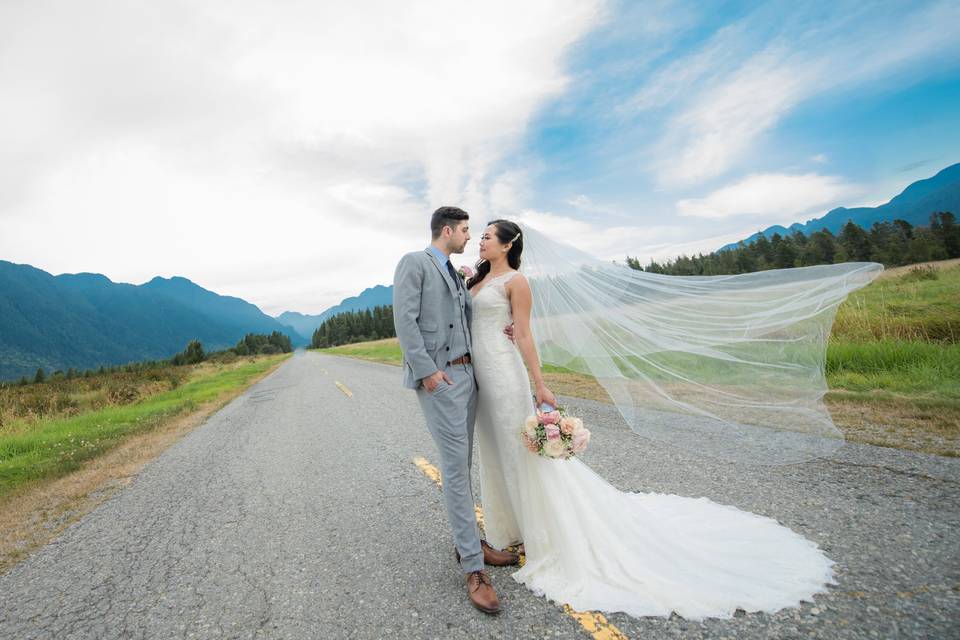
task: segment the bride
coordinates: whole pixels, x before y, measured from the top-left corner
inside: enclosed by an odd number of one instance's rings
[[[550,308],[543,298],[549,294],[520,271],[525,238],[531,231],[505,219],[489,223],[480,239],[477,272],[467,283],[475,306],[472,333],[474,370],[479,389],[476,423],[486,541],[496,548],[524,544],[526,564],[511,576],[537,594],[580,610],[623,612],[635,616],[669,616],[672,611],[689,620],[733,617],[735,610],[774,612],[807,600],[833,582],[833,562],[813,543],[772,519],[700,498],[652,493],[621,492],[577,458],[558,460],[533,455],[524,447],[519,434],[524,421],[543,402],[556,406],[556,397],[545,385],[534,334],[544,330],[556,341],[550,346],[567,357],[553,360],[582,365],[589,354],[575,350],[600,341],[597,328],[561,340],[556,324],[533,326],[532,311]],[[720,419],[706,408],[708,400],[672,399],[705,420]],[[514,343],[501,329],[514,322]],[[616,312],[610,303],[603,311],[604,322]],[[564,286],[562,274],[549,280],[556,286]],[[643,422],[643,414],[632,412],[624,415]],[[700,396],[710,397],[712,388],[705,384]],[[590,312],[578,307],[579,323]],[[536,406],[529,390],[531,377],[535,388]],[[563,296],[577,295],[569,289],[560,289]],[[620,282],[617,295],[630,288]]]

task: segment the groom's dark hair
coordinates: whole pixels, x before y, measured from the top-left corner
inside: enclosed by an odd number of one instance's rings
[[[457,207],[449,206],[444,206],[439,208],[432,214],[431,225],[432,238],[437,239],[441,234],[444,226],[449,226],[453,229],[459,221],[468,220],[469,216],[465,211]]]

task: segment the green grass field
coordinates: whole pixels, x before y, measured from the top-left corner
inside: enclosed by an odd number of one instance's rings
[[[245,387],[251,380],[287,358],[289,354],[240,359],[230,364],[205,364],[196,366],[182,384],[178,382],[174,388],[152,394],[128,404],[117,404],[72,415],[54,415],[37,419],[17,419],[7,422],[0,431],[0,497],[31,481],[62,476],[80,467],[81,463],[105,452],[125,437],[151,428],[175,416],[189,412],[230,392]]]
[[[829,389],[826,399],[836,421],[852,439],[888,446],[899,446],[946,455],[960,455],[960,278],[960,261],[952,260],[926,266],[902,267],[888,271],[868,286],[852,294],[838,310],[827,351],[826,372]],[[399,365],[402,359],[396,338],[330,348],[322,352]],[[606,394],[590,377],[547,365],[548,382],[558,393],[604,400]]]

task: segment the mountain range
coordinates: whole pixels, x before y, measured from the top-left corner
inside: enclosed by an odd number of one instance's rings
[[[313,332],[327,319],[337,314],[352,311],[361,311],[378,306],[392,305],[392,286],[377,285],[366,289],[357,296],[346,298],[338,304],[324,311],[320,314],[310,315],[292,311],[286,311],[275,317],[278,322],[292,327],[305,339],[309,342],[312,338]]]
[[[316,315],[288,311],[275,318],[265,314],[256,306],[240,298],[216,294],[183,277],[156,277],[141,285],[114,282],[102,274],[86,273],[53,275],[36,267],[0,260],[0,380],[32,377],[39,366],[48,372],[70,368],[85,369],[144,360],[168,358],[184,349],[189,340],[198,339],[208,351],[232,347],[247,333],[269,333],[278,331],[289,336],[294,347],[309,344],[314,330],[326,319],[341,312],[362,310],[392,303],[392,287],[377,285]]]
[[[158,277],[140,285],[113,282],[104,275],[91,273],[53,275],[33,266],[0,260],[0,380],[32,375],[41,366],[48,372],[73,367],[79,369],[144,360],[168,358],[182,350],[190,340],[198,339],[208,351],[234,346],[246,333],[269,333],[279,331],[289,336],[294,345],[303,345],[307,342],[292,328],[263,313],[254,305],[239,298],[219,295],[181,277],[166,278]]]
[[[901,219],[915,226],[929,226],[930,213],[947,210],[960,216],[960,162],[947,167],[932,177],[912,183],[898,195],[885,204],[876,207],[836,208],[821,217],[809,220],[805,223],[795,223],[787,227],[780,225],[771,226],[744,239],[743,243],[748,244],[763,235],[769,239],[777,232],[783,237],[797,230],[806,235],[826,228],[836,235],[849,220],[868,230],[873,223]],[[721,251],[736,247],[738,242],[722,246]]]

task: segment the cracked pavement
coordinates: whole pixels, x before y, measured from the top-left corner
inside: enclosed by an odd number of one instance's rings
[[[419,456],[438,461],[413,393],[400,387],[400,371],[395,367],[301,352],[146,465],[135,480],[0,578],[0,639],[158,638],[314,638],[589,637],[569,615],[511,580],[509,567],[489,571],[506,610],[488,617],[469,606],[453,552],[438,489],[411,462]],[[701,496],[775,518],[819,544],[837,564],[838,586],[795,609],[695,623],[677,617],[633,619],[619,613],[607,617],[627,638],[960,637],[960,544],[960,460],[849,443],[829,459],[780,467],[755,467],[695,459],[632,435],[611,406],[565,397],[565,405],[589,424],[594,436],[584,460],[621,489]],[[338,380],[354,393],[350,398],[334,385]]]

